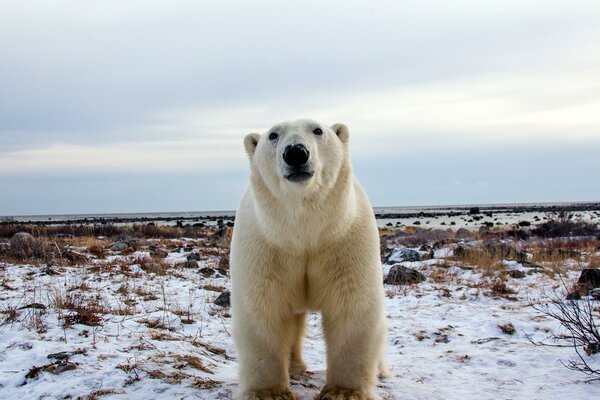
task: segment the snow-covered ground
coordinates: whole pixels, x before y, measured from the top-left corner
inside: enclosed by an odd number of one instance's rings
[[[467,213],[461,213],[456,215],[450,210],[449,214],[434,216],[424,216],[393,218],[378,218],[377,222],[380,227],[389,226],[399,227],[404,226],[419,226],[423,228],[427,228],[446,229],[450,228],[455,229],[463,228],[470,229],[476,229],[487,224],[497,227],[503,227],[515,225],[525,221],[531,223],[532,226],[538,225],[548,221],[551,216],[544,212],[525,212],[505,211],[483,212],[479,214],[471,215]],[[600,213],[596,210],[589,210],[587,211],[579,211],[571,213],[575,219],[588,222],[596,222],[600,220]]]
[[[92,260],[84,265],[46,268],[42,266],[0,264],[0,398],[5,399],[50,399],[75,398],[130,399],[232,399],[236,394],[237,369],[236,354],[231,336],[229,308],[213,304],[218,295],[229,286],[229,278],[217,272],[218,257],[202,259],[197,268],[172,268],[162,275],[137,262],[148,254],[139,252],[126,256],[117,255],[104,260]],[[585,377],[564,367],[560,362],[576,356],[570,347],[536,347],[527,339],[543,340],[560,331],[557,323],[530,307],[530,302],[537,301],[560,283],[545,273],[531,273],[520,279],[507,278],[507,287],[517,293],[505,296],[493,294],[487,284],[494,277],[439,259],[425,261],[401,263],[423,273],[428,279],[419,285],[401,286],[386,285],[386,307],[389,324],[387,356],[393,375],[378,384],[378,392],[383,399],[540,399],[595,398],[600,391],[600,383],[585,383]],[[292,389],[299,399],[313,399],[323,385],[325,378],[325,348],[318,313],[309,315],[309,329],[305,344],[305,358],[309,367],[308,373],[292,380]],[[186,253],[179,251],[169,255],[166,260],[173,265],[185,260]],[[515,261],[505,262],[505,268],[529,270]],[[510,323],[515,327],[514,334],[503,333],[499,326]],[[94,316],[100,317],[95,326],[80,323],[94,321]]]

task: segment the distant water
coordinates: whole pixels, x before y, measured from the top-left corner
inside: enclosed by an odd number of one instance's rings
[[[100,221],[133,222],[166,221],[189,221],[214,220],[220,218],[233,220],[236,211],[230,210],[222,211],[200,211],[178,212],[132,213],[80,214],[46,215],[25,215],[0,217],[3,221],[8,219],[20,222],[44,222],[85,221],[91,222]],[[485,204],[479,205],[475,204],[457,205],[411,206],[387,207],[374,207],[374,213],[379,214],[416,214],[423,212],[447,213],[467,210],[473,207],[478,207],[482,210],[515,209],[544,208],[580,207],[589,206],[594,209],[600,207],[600,203],[590,202],[564,202],[562,203],[524,203],[502,204]]]

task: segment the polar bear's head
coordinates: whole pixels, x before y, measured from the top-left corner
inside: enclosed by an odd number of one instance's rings
[[[253,174],[258,174],[261,180],[272,192],[295,191],[312,192],[331,188],[336,183],[343,165],[349,166],[347,145],[349,138],[348,128],[343,124],[325,125],[312,120],[296,120],[298,121],[280,123],[274,126],[263,134],[252,133],[247,135],[243,141],[250,160]]]

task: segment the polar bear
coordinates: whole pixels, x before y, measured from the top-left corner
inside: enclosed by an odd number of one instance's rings
[[[349,131],[344,124],[336,124],[330,127],[311,120],[299,120],[276,125],[262,135],[251,133],[243,140],[251,165],[250,185],[243,196],[237,212],[231,247],[232,307],[233,335],[239,357],[239,399],[294,399],[289,384],[289,375],[300,374],[306,369],[302,356],[302,343],[305,330],[305,316],[308,309],[321,311],[327,350],[327,381],[318,399],[377,399],[374,389],[378,373],[384,376],[387,372],[382,356],[386,333],[378,232],[372,208],[364,191],[353,174],[348,151]]]

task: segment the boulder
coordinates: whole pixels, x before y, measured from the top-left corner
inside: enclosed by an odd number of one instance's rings
[[[393,251],[385,258],[384,263],[388,264],[402,262],[406,261],[415,262],[421,260],[420,254],[415,250],[406,248],[400,248],[402,249],[397,249]]]
[[[224,307],[229,307],[230,305],[230,291],[224,291],[215,299],[214,304]]]
[[[128,244],[124,242],[115,242],[115,243],[111,245],[110,250],[115,251],[124,251],[129,249],[130,248]]]
[[[33,251],[33,246],[35,242],[35,238],[30,234],[26,232],[16,232],[12,237],[10,243],[10,247],[12,252],[22,255],[28,256],[32,255]]]
[[[425,276],[419,272],[413,269],[405,267],[401,265],[395,265],[391,267],[391,268],[387,276],[385,277],[384,282],[385,284],[398,285],[404,285],[420,283],[426,280]]]
[[[485,240],[483,243],[483,247],[489,252],[497,255],[506,259],[514,259],[518,261],[526,261],[528,257],[527,253],[523,252],[512,245],[494,240]]]
[[[200,255],[198,252],[194,251],[193,251],[189,253],[187,257],[187,261],[200,261]]]
[[[581,270],[581,274],[578,280],[577,285],[584,287],[588,289],[600,288],[600,269],[594,268],[587,269]]]

